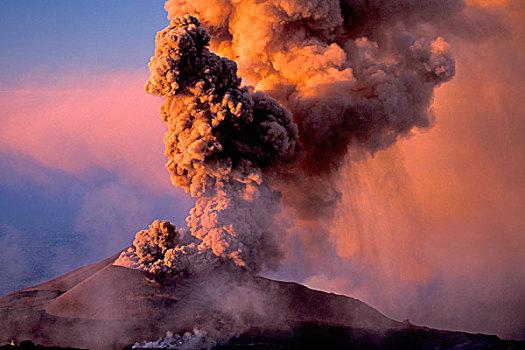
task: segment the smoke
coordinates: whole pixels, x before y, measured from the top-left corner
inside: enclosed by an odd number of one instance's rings
[[[462,5],[454,1],[446,4],[434,2],[422,3],[402,2],[395,6],[374,6],[369,3],[324,1],[257,2],[253,1],[210,3],[206,1],[167,1],[166,8],[172,18],[169,26],[157,34],[155,53],[149,65],[151,75],[145,85],[145,91],[165,98],[159,112],[168,127],[164,139],[168,170],[173,184],[182,188],[198,199],[187,220],[189,231],[179,230],[167,222],[155,221],[149,229],[137,233],[134,243],[114,264],[142,269],[155,274],[197,274],[223,264],[240,266],[255,272],[278,267],[283,256],[282,247],[287,240],[287,230],[298,233],[309,256],[321,256],[331,250],[329,239],[330,225],[342,197],[336,176],[351,149],[354,155],[365,153],[374,154],[392,145],[401,136],[408,136],[414,128],[427,128],[433,125],[432,101],[434,89],[455,75],[455,63],[446,40],[428,29],[437,10],[453,15],[461,11]],[[234,60],[238,62],[240,74],[250,86],[242,87]],[[208,47],[225,57],[213,54]],[[201,20],[185,14],[193,13]]]
[[[524,338],[525,270],[520,262],[525,244],[523,237],[524,220],[520,213],[524,205],[522,173],[524,169],[523,117],[525,113],[520,97],[524,91],[524,27],[521,19],[525,13],[523,1],[471,1],[465,11],[458,15],[440,19],[436,26],[452,45],[457,59],[457,75],[452,82],[437,89],[434,106],[437,122],[431,132],[422,132],[370,157],[348,154],[334,182],[341,196],[330,230],[329,247],[321,256],[299,255],[299,249],[307,249],[318,242],[309,242],[293,250],[282,272],[289,278],[303,281],[311,287],[358,297],[396,319],[410,318],[411,322],[434,327],[491,333],[508,338]]]
[[[132,246],[121,254],[115,265],[138,269],[146,271],[158,277],[162,276],[187,273],[192,274],[202,273],[218,264],[218,259],[207,249],[202,246],[198,246],[200,242],[194,237],[188,234],[187,231],[182,229],[177,231],[175,226],[167,221],[155,220],[149,227],[149,229],[137,232]]]
[[[162,118],[167,124],[167,131],[164,138],[168,160],[167,166],[173,184],[181,187],[198,199],[187,220],[191,234],[198,241],[169,253],[171,261],[178,260],[179,254],[190,255],[197,261],[206,260],[211,268],[225,260],[256,272],[263,267],[277,267],[280,257],[277,235],[280,231],[273,218],[279,211],[280,193],[269,188],[265,182],[276,176],[280,167],[295,159],[298,152],[296,127],[289,112],[272,99],[259,92],[253,93],[246,87],[241,87],[235,62],[211,53],[208,48],[210,37],[195,17],[186,16],[172,20],[170,25],[157,35],[155,55],[149,64],[151,75],[145,86],[146,92],[166,97],[160,109]],[[136,254],[139,261],[151,262],[140,255],[140,243],[148,246],[151,235],[138,233],[130,254]],[[177,264],[164,261],[166,266],[176,271],[187,271]],[[150,231],[154,236],[158,231],[152,226]]]
[[[431,125],[432,117],[428,111],[434,87],[452,78],[455,71],[448,45],[444,39],[436,35],[424,36],[420,31],[412,30],[404,25],[409,20],[401,16],[406,13],[417,22],[428,23],[417,15],[429,17],[431,10],[455,13],[461,9],[457,1],[442,2],[384,1],[373,4],[357,1],[340,2],[336,1],[244,1],[240,2],[220,1],[167,1],[166,7],[171,17],[180,16],[187,12],[196,15],[211,32],[211,49],[238,62],[241,76],[257,90],[266,91],[289,109],[299,127],[301,142],[306,153],[300,165],[309,173],[317,174],[330,171],[339,166],[350,144],[358,144],[373,152],[390,146],[399,135],[406,135],[414,126],[425,127]],[[220,5],[223,11],[210,10]]]
[[[450,46],[443,37],[421,30],[431,20],[433,12],[458,13],[462,8],[461,3],[449,2],[367,4],[358,2],[314,1],[265,2],[167,1],[166,8],[172,20],[170,25],[157,34],[155,54],[149,65],[151,75],[145,86],[146,92],[165,97],[159,113],[167,125],[165,141],[168,170],[173,184],[183,188],[198,200],[187,219],[190,232],[197,240],[188,251],[193,257],[203,254],[256,271],[265,268],[276,268],[279,264],[284,233],[276,222],[282,196],[285,210],[279,217],[291,219],[304,241],[318,241],[316,255],[325,250],[327,231],[341,197],[333,179],[350,148],[371,153],[387,148],[401,136],[409,135],[412,129],[430,127],[434,120],[430,107],[435,87],[451,79],[455,73],[455,63],[449,51]],[[245,82],[255,87],[242,87],[235,62],[229,59],[236,60]],[[405,25],[404,13],[410,13],[411,25]],[[140,250],[135,243],[128,255]],[[213,50],[226,57],[217,56],[208,49],[209,44]],[[275,98],[266,97],[261,90]]]
[[[131,349],[192,349],[198,348],[201,349],[205,348],[207,349],[211,348],[214,344],[207,344],[205,339],[206,333],[195,328],[192,333],[188,331],[181,334],[174,334],[169,331],[166,332],[166,336],[160,338],[155,341],[145,341],[141,343],[135,343]]]
[[[457,19],[461,17],[464,4],[460,1],[285,1],[198,1],[168,0],[165,6],[171,18],[188,13],[196,15],[210,33],[212,50],[236,61],[245,83],[273,97],[289,110],[298,126],[301,155],[297,161],[290,163],[272,183],[283,195],[284,216],[293,222],[309,255],[323,256],[329,249],[328,232],[341,196],[336,184],[336,174],[344,163],[350,148],[358,159],[365,153],[373,154],[391,146],[401,136],[409,136],[414,128],[428,128],[434,124],[434,116],[431,107],[434,89],[442,83],[450,80],[455,74],[455,63],[450,52],[450,44],[439,34],[447,17]]]
[[[497,7],[503,5],[522,14],[522,5],[515,1],[470,1],[468,6],[461,0],[291,1],[168,0],[165,6],[171,19],[191,13],[196,16],[210,34],[210,50],[235,61],[244,84],[273,98],[292,115],[298,133],[299,153],[267,168],[248,153],[240,155],[236,146],[217,150],[216,136],[203,122],[200,133],[187,131],[183,136],[191,156],[170,145],[181,144],[184,127],[169,126],[174,123],[185,124],[195,107],[204,102],[192,103],[197,85],[185,83],[185,71],[160,69],[159,79],[151,81],[152,91],[168,97],[160,112],[168,123],[167,152],[173,182],[199,198],[189,220],[191,234],[209,240],[214,256],[228,256],[242,266],[248,254],[239,259],[235,253],[252,249],[249,244],[237,250],[237,241],[230,241],[224,250],[216,237],[229,238],[237,235],[213,230],[235,222],[258,223],[251,242],[259,244],[261,236],[280,241],[272,246],[286,245],[286,263],[284,271],[296,279],[307,279],[318,287],[332,283],[339,290],[362,297],[399,317],[406,315],[403,306],[409,300],[428,312],[426,318],[417,313],[421,322],[437,322],[439,306],[429,307],[427,295],[437,295],[444,290],[445,300],[453,300],[453,288],[460,283],[465,290],[469,285],[457,268],[479,270],[481,253],[472,255],[465,267],[458,258],[472,239],[465,233],[455,249],[441,248],[439,236],[454,241],[452,232],[469,231],[460,219],[462,214],[473,210],[464,198],[481,201],[491,198],[498,182],[486,175],[493,170],[494,161],[478,161],[485,174],[476,183],[490,180],[484,187],[478,187],[459,179],[457,172],[450,171],[449,159],[465,164],[467,153],[500,154],[473,137],[474,145],[458,141],[471,134],[470,124],[482,125],[474,115],[487,117],[487,111],[470,107],[462,117],[457,113],[466,109],[461,103],[439,116],[450,121],[443,134],[456,135],[436,143],[420,141],[429,135],[418,135],[419,142],[411,148],[413,138],[392,149],[400,137],[412,136],[415,130],[425,130],[434,126],[434,89],[455,77],[456,69],[449,41],[464,61],[464,76],[481,77],[509,65],[490,52],[508,52],[505,61],[521,65],[516,42],[519,36],[504,37],[514,30],[501,24],[509,15]],[[206,79],[222,89],[236,79],[226,72],[231,61],[211,60],[206,54],[195,70],[193,82],[200,80],[203,62],[216,62]],[[282,196],[267,201],[256,222],[246,204],[261,204],[265,202],[245,200],[253,192]],[[288,236],[260,234],[262,227],[275,227],[274,215],[292,227]],[[477,84],[471,79],[447,97],[459,99]],[[484,105],[489,109],[501,109],[493,99],[492,88],[485,87]],[[520,80],[506,73],[506,81],[495,90],[511,91]],[[263,252],[279,252],[267,244],[265,249],[254,248],[259,262],[251,266],[264,266]],[[491,124],[490,130],[479,130],[480,140],[494,139],[494,129],[503,126]],[[237,177],[236,164],[241,169],[246,156],[258,171],[247,170]],[[184,47],[196,52],[201,35],[194,34]],[[437,150],[440,166],[429,164],[433,149]],[[456,255],[452,262],[443,265],[438,257]],[[506,37],[497,45],[484,45],[487,40]],[[464,324],[440,320],[442,326]],[[484,273],[494,281],[498,280],[497,273]],[[477,214],[467,219],[472,223],[481,220]],[[506,162],[499,160],[502,169],[512,168]],[[202,135],[214,135],[194,145]],[[178,50],[174,60],[183,62],[182,56]],[[256,181],[238,181],[243,175]],[[506,179],[515,172],[502,171]],[[494,291],[489,293],[494,301],[499,294]],[[481,320],[469,329],[480,329]],[[509,220],[509,213],[502,215],[503,221]],[[469,122],[457,123],[466,116]],[[433,301],[433,305],[451,306]],[[513,155],[508,162],[519,159]],[[469,94],[468,101],[477,99]]]

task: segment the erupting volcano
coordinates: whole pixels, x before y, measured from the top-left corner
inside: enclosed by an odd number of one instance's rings
[[[323,197],[336,191],[311,188],[310,182],[317,182],[330,189],[329,173],[336,170],[351,143],[373,152],[394,142],[398,135],[406,134],[415,126],[424,127],[430,125],[429,107],[434,87],[454,76],[454,61],[450,56],[447,42],[441,37],[433,39],[395,38],[399,43],[387,53],[379,52],[377,45],[362,37],[345,43],[352,55],[348,57],[337,43],[337,24],[314,20],[294,29],[295,36],[304,35],[309,27],[324,24],[333,32],[331,42],[323,42],[317,32],[299,42],[293,37],[280,43],[283,47],[265,60],[275,60],[269,74],[257,85],[268,84],[270,93],[282,85],[288,96],[282,101],[292,112],[264,93],[241,85],[236,63],[209,51],[210,36],[195,17],[187,15],[172,20],[170,25],[157,35],[155,54],[149,65],[151,75],[145,86],[145,91],[166,98],[159,111],[168,128],[164,138],[168,160],[167,167],[174,185],[181,187],[198,199],[187,220],[189,233],[179,232],[167,222],[154,222],[149,230],[139,232],[132,247],[117,260],[116,265],[138,268],[154,273],[193,273],[225,263],[231,263],[254,272],[277,266],[282,255],[280,242],[285,234],[275,219],[280,210],[280,202],[284,191],[287,204],[292,207],[324,205],[315,198],[297,198],[299,189],[287,193],[287,188],[299,187],[310,196],[317,190]],[[298,67],[303,73],[289,68],[294,62],[309,63],[312,67]],[[258,57],[256,61],[260,66],[269,63]],[[312,63],[305,58],[313,53]],[[338,35],[342,37],[350,34],[343,31]],[[334,54],[338,62],[330,59]]]
[[[5,332],[0,341],[29,338],[45,345],[97,348],[150,347],[192,348],[228,348],[253,346],[259,348],[351,347],[380,349],[395,348],[464,348],[487,347],[518,348],[520,344],[488,336],[438,331],[394,321],[356,299],[311,290],[296,283],[278,282],[258,276],[262,272],[278,269],[287,254],[287,239],[291,234],[323,245],[341,195],[335,185],[335,176],[345,161],[358,162],[361,154],[374,154],[393,145],[399,137],[409,136],[415,128],[429,128],[435,123],[431,106],[435,88],[455,77],[455,63],[446,39],[438,34],[443,16],[460,17],[463,8],[461,0],[433,1],[293,0],[289,1],[170,0],[165,4],[172,22],[157,34],[155,52],[149,64],[150,76],[143,89],[164,99],[159,111],[167,129],[164,137],[166,164],[173,185],[181,187],[196,200],[186,220],[187,227],[177,228],[171,222],[158,220],[136,234],[132,246],[102,262],[85,267],[38,286],[19,291],[0,299],[1,327]],[[169,330],[168,338],[153,342]]]

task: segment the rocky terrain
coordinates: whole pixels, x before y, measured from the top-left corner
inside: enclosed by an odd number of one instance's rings
[[[171,278],[161,281],[153,279],[145,272],[112,265],[118,254],[100,262],[86,266],[42,284],[15,292],[0,298],[0,344],[3,349],[44,347],[103,349],[114,349],[147,347],[145,341],[153,341],[165,336],[167,331],[177,334],[187,333],[192,340],[194,332],[199,332],[199,341],[193,345],[184,344],[179,348],[254,349],[354,348],[359,349],[524,349],[525,343],[500,340],[497,336],[471,334],[430,329],[392,320],[359,300],[339,295],[312,290],[297,283],[275,281],[255,276],[247,272],[218,269],[204,276],[189,278],[185,277]]]

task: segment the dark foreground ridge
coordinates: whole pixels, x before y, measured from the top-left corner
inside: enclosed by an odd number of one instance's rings
[[[198,329],[208,338],[203,346],[216,349],[428,349],[525,349],[525,342],[502,340],[495,336],[435,330],[392,320],[360,301],[352,298],[313,290],[296,283],[280,282],[254,276],[248,273],[217,270],[205,276],[175,280],[170,283],[159,283],[143,272],[112,265],[118,254],[100,262],[86,266],[42,284],[15,292],[0,298],[0,349],[49,349],[66,348],[99,349],[131,349],[134,344],[155,340],[166,335],[168,330],[175,334]]]

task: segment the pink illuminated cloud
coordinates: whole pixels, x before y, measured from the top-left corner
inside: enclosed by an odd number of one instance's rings
[[[60,78],[53,88],[41,82],[43,78],[27,84],[19,90],[0,91],[0,102],[2,106],[3,120],[0,129],[0,148],[4,154],[27,156],[44,167],[61,170],[83,178],[101,170],[109,171],[125,182],[155,190],[165,190],[172,187],[164,167],[163,145],[162,141],[164,130],[158,114],[159,101],[144,92],[142,87],[146,77],[145,72],[133,71],[105,74],[90,74],[69,73]]]

